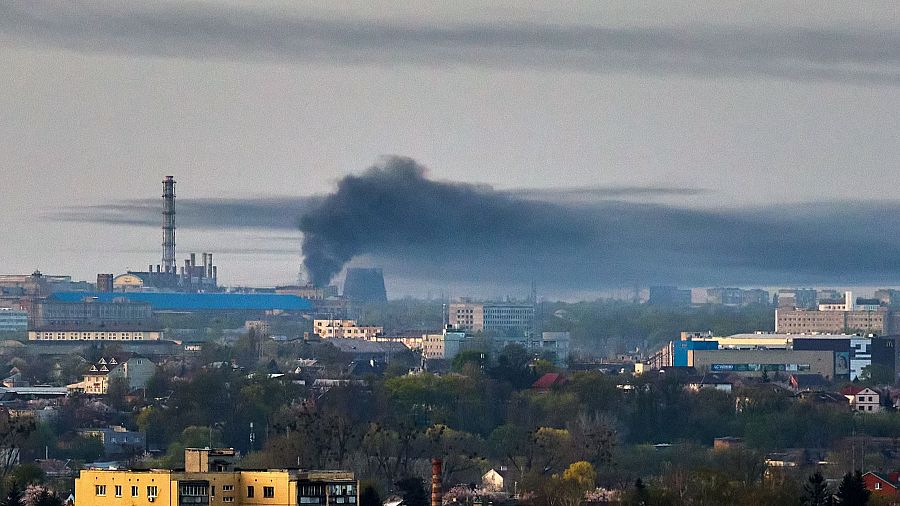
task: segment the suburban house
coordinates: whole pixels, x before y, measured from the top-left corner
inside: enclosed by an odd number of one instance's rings
[[[567,382],[565,377],[558,373],[548,372],[543,375],[532,384],[532,389],[540,391],[548,391],[555,387],[563,385]]]
[[[99,428],[79,429],[77,432],[82,436],[98,438],[103,445],[105,456],[125,455],[136,454],[142,454],[146,448],[146,433],[138,431],[129,431],[121,426],[111,426],[107,428]]]
[[[874,495],[887,498],[896,498],[900,497],[900,473],[896,472],[885,473],[879,472],[866,472],[863,476],[866,488]]]
[[[791,387],[795,392],[806,391],[822,391],[830,388],[830,382],[822,376],[818,374],[791,374],[788,381]]]
[[[501,466],[498,468],[493,468],[486,472],[482,477],[482,488],[488,492],[508,492],[508,488],[514,481],[507,467],[505,466]]]
[[[879,412],[881,409],[879,392],[867,387],[859,387],[850,385],[841,390],[841,394],[847,398],[850,404],[851,410],[859,412],[872,413]]]
[[[716,390],[728,393],[732,391],[734,382],[725,375],[717,374],[707,374],[689,377],[686,381],[686,389],[690,391],[696,392],[707,389]]]
[[[123,378],[127,383],[129,392],[145,388],[150,379],[156,371],[156,365],[148,358],[134,354],[124,354],[117,357],[101,357],[85,374],[81,382],[68,385],[69,391],[78,391],[93,395],[104,395],[108,393],[110,380],[114,378]]]

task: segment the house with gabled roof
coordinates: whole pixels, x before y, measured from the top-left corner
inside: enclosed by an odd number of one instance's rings
[[[896,472],[885,473],[881,472],[870,471],[863,475],[863,480],[867,489],[875,495],[888,498],[896,498],[900,497],[900,473]]]
[[[531,387],[532,389],[540,391],[548,391],[555,387],[562,386],[568,381],[563,375],[553,372],[548,372],[543,375],[534,382]]]
[[[841,394],[845,396],[850,403],[851,410],[863,413],[876,413],[881,410],[880,399],[880,393],[870,388],[851,385],[841,389]]]
[[[101,357],[96,363],[92,364],[84,375],[82,381],[68,386],[70,391],[79,391],[91,395],[104,395],[108,392],[110,380],[114,378],[123,378],[127,383],[129,392],[145,388],[149,380],[155,372],[156,364],[146,357],[131,353],[125,353],[117,356]]]

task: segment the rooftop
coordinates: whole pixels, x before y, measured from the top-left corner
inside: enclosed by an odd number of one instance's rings
[[[77,302],[86,297],[95,297],[102,302],[110,302],[114,299],[124,298],[134,302],[145,302],[150,304],[154,310],[186,311],[193,310],[246,310],[250,311],[279,310],[307,310],[312,309],[312,305],[308,299],[287,294],[251,293],[194,293],[172,292],[141,292],[107,293],[63,292],[59,292],[52,294],[54,299],[66,302]]]

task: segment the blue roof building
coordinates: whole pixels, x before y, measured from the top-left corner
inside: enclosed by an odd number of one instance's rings
[[[87,298],[92,298],[101,302],[111,302],[115,299],[126,299],[130,301],[149,303],[154,311],[263,311],[268,310],[303,311],[312,309],[312,303],[307,299],[287,294],[241,293],[196,293],[174,292],[127,292],[123,293],[95,292],[57,292],[52,295],[53,299],[68,302],[79,302]]]

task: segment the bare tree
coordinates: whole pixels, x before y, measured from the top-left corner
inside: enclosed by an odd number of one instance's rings
[[[18,463],[21,447],[24,442],[35,429],[36,427],[34,420],[30,417],[14,417],[4,408],[0,408],[0,483],[4,482],[10,472]]]

